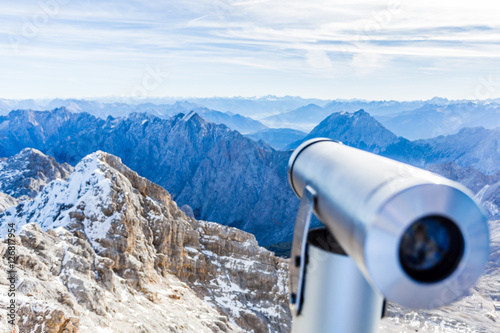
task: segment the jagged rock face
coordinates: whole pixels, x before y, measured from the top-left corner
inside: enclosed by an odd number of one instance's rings
[[[259,243],[264,245],[284,241],[291,237],[298,201],[287,182],[286,167],[290,153],[276,151],[262,143],[257,143],[224,126],[207,122],[196,114],[180,115],[167,119],[162,119],[148,114],[133,114],[125,118],[101,120],[84,113],[73,114],[64,109],[58,109],[50,112],[16,111],[10,113],[8,117],[0,117],[0,155],[7,156],[24,144],[37,148],[59,160],[74,164],[92,151],[103,150],[118,156],[141,175],[159,184],[168,190],[179,205],[190,205],[197,219],[214,221],[255,233]]]
[[[18,204],[19,200],[10,196],[7,194],[0,192],[0,212],[1,212],[10,207],[14,206]]]
[[[242,330],[230,323],[227,317],[205,303],[184,283],[172,274],[152,274],[140,281],[140,287],[131,285],[130,280],[125,279],[113,270],[116,262],[108,258],[97,255],[88,242],[63,228],[43,232],[37,224],[28,224],[22,230],[17,240],[16,250],[19,257],[16,267],[19,277],[17,288],[18,319],[17,326],[19,332],[51,333],[68,332],[203,332],[241,332]],[[2,282],[6,279],[5,244],[1,242],[0,247],[2,273]],[[9,332],[13,329],[2,316],[0,323],[3,332]],[[1,297],[2,308],[6,307],[8,299]],[[3,295],[7,288],[3,282],[0,286]]]
[[[144,332],[176,331],[197,332],[231,332],[239,330],[261,332],[284,332],[289,329],[290,319],[285,290],[286,270],[285,262],[259,247],[253,236],[235,229],[189,218],[182,212],[164,189],[142,177],[124,165],[118,157],[98,151],[84,158],[67,181],[55,180],[48,185],[31,201],[24,202],[0,214],[0,236],[5,236],[8,222],[14,221],[20,233],[19,252],[25,252],[19,264],[24,276],[19,289],[26,308],[20,308],[21,319],[18,325],[32,329],[45,320],[41,314],[49,314],[54,321],[47,332],[59,332],[61,325],[71,325],[75,331],[98,330],[109,325],[123,328],[124,332],[140,327]]]
[[[288,263],[271,255],[268,251],[258,246],[254,236],[234,228],[227,228],[214,223],[200,222],[198,229],[201,236],[200,241],[201,251],[205,257],[207,265],[207,275],[208,288],[203,285],[195,289],[205,296],[204,300],[220,309],[239,326],[249,331],[260,332],[289,332],[291,327],[291,315],[289,310],[288,287]],[[194,282],[194,286],[198,286],[198,282]]]
[[[11,196],[17,198],[24,196],[32,198],[46,185],[54,179],[66,179],[73,171],[73,167],[66,163],[61,164],[57,163],[53,157],[47,156],[35,149],[30,148],[26,148],[17,154],[0,162],[0,191],[10,195]]]

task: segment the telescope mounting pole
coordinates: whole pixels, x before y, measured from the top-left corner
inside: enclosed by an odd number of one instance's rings
[[[370,286],[353,260],[347,255],[331,233],[325,228],[309,231],[310,224],[314,207],[316,192],[312,187],[306,186],[303,193],[296,221],[292,247],[290,267],[290,288],[293,318],[292,333],[331,333],[335,332],[350,333],[375,333],[378,329],[378,324],[384,309],[384,298]]]

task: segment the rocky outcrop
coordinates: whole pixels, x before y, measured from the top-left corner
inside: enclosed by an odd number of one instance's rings
[[[53,157],[47,156],[35,149],[30,148],[26,148],[17,154],[0,162],[0,192],[3,192],[13,197],[18,198],[25,196],[32,198],[36,196],[48,183],[55,179],[67,179],[73,170],[73,167],[66,163],[61,164],[57,163]]]
[[[21,231],[17,239],[16,250],[19,258],[16,267],[19,276],[16,299],[18,307],[17,314],[17,327],[19,332],[51,333],[68,332],[224,332],[242,332],[239,328],[230,323],[227,317],[207,305],[184,283],[172,274],[150,274],[143,277],[137,285],[130,280],[130,274],[125,278],[115,272],[116,261],[97,255],[88,242],[63,228],[43,232],[37,224],[27,224]],[[10,332],[12,329],[5,319],[5,311],[0,312],[0,326],[3,332]],[[7,245],[3,242],[0,247],[2,275],[6,272],[5,254]],[[2,308],[6,308],[9,300],[4,296],[0,300]],[[7,286],[1,282],[2,295],[6,295]],[[6,281],[3,275],[1,281]]]
[[[123,164],[119,158],[103,152],[97,152],[86,157],[75,167],[75,171],[66,181],[56,180],[47,185],[32,201],[26,201],[0,214],[0,236],[6,236],[8,223],[14,221],[19,234],[17,241],[19,256],[18,267],[20,271],[18,324],[21,330],[33,331],[40,327],[44,332],[75,331],[101,331],[107,329],[114,332],[142,331],[147,332],[234,332],[238,331],[271,332],[286,332],[291,325],[285,290],[287,273],[285,262],[258,246],[254,236],[233,228],[196,220],[186,216],[163,188],[139,176]],[[5,243],[2,248],[2,265],[6,266]]]

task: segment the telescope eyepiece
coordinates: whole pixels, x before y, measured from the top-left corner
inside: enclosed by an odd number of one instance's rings
[[[401,266],[408,276],[418,282],[427,283],[431,283],[438,282],[445,279],[455,271],[462,258],[464,250],[464,239],[460,230],[456,224],[446,217],[434,215],[421,218],[409,226],[404,233],[399,246],[399,258]]]

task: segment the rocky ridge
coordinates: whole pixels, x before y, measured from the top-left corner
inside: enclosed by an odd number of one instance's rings
[[[17,242],[19,279],[18,283],[19,317],[18,326],[21,331],[40,332],[77,332],[81,331],[118,332],[140,331],[145,332],[285,332],[289,330],[290,320],[286,289],[287,268],[285,262],[258,246],[254,236],[233,228],[196,220],[186,216],[163,188],[139,176],[123,164],[119,158],[103,152],[98,152],[85,157],[75,168],[75,172],[65,181],[56,179],[48,185],[31,201],[26,201],[0,214],[0,235],[5,237],[7,224],[14,221],[18,231]],[[6,267],[6,248],[5,241],[0,245],[1,265]],[[7,299],[1,297],[0,301],[6,306]],[[1,318],[0,325],[5,325],[5,318]],[[2,281],[0,289],[8,288]]]

